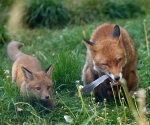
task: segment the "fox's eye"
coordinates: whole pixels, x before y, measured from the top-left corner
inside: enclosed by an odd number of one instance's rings
[[[52,86],[48,86],[47,89],[50,89],[51,87]]]
[[[108,66],[108,63],[103,63],[100,65],[107,66]]]
[[[41,90],[41,87],[36,87],[37,90]]]
[[[118,58],[117,63],[118,63],[123,59],[120,58]]]

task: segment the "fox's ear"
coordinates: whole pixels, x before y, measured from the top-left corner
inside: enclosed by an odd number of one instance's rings
[[[118,25],[115,25],[112,36],[112,39],[119,39],[120,35],[120,29]]]
[[[52,78],[52,73],[53,65],[51,64],[45,71],[49,78]]]
[[[90,41],[83,38],[83,40],[86,46],[90,46],[94,45],[94,43]]]
[[[29,80],[33,80],[33,76],[32,72],[25,68],[26,67],[21,67],[23,74],[25,79]]]

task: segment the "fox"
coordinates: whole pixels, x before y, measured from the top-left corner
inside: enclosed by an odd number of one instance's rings
[[[97,86],[94,90],[95,97],[97,98],[97,101],[102,101],[105,99],[109,100],[113,95],[118,96],[118,92],[121,88],[120,82],[119,81],[123,78],[126,80],[127,84],[128,91],[132,94],[138,89],[138,76],[136,72],[137,63],[138,57],[136,50],[135,45],[132,39],[126,30],[119,26],[115,24],[104,23],[96,28],[92,34],[90,40],[84,39],[83,40],[84,43],[87,49],[86,55],[86,59],[82,72],[82,79],[84,86],[88,85],[89,84],[97,79],[106,73],[109,77],[109,79],[105,80],[102,84]],[[113,86],[114,94],[112,91],[111,84]]]
[[[8,44],[7,49],[7,53],[9,58],[13,61],[12,70],[12,83],[16,82],[17,85],[20,89],[20,95],[24,97],[28,97],[31,100],[35,98],[35,97],[39,99],[42,103],[45,106],[49,108],[54,108],[55,106],[52,93],[52,88],[53,84],[52,79],[52,71],[53,67],[52,63],[45,71],[43,71],[39,62],[36,58],[26,54],[20,51],[20,49],[24,44],[20,42],[14,41],[12,41]]]

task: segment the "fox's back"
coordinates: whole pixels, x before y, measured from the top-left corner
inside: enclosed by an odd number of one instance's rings
[[[9,43],[7,47],[7,53],[10,59],[14,62],[12,68],[12,80],[13,82],[17,82],[17,84],[19,87],[24,80],[24,77],[22,72],[21,67],[26,67],[24,68],[30,69],[31,72],[35,72],[42,71],[40,64],[37,59],[33,57],[26,54],[25,54],[19,50],[23,45],[22,43],[15,41],[13,41]]]
[[[43,71],[42,70],[38,60],[35,58],[31,56],[25,54],[21,56],[17,58],[18,59],[14,62],[15,66],[16,64],[17,66],[20,70],[22,66],[26,68],[31,70],[33,72]]]
[[[16,81],[17,79],[17,84],[19,87],[24,80],[24,78],[21,67],[26,67],[24,68],[30,69],[31,72],[37,72],[42,71],[41,67],[37,59],[31,56],[25,54],[21,56],[17,58],[18,59],[14,62],[13,66],[13,70],[12,70],[15,75],[16,73],[16,79],[13,80]],[[16,71],[18,72],[15,72]]]

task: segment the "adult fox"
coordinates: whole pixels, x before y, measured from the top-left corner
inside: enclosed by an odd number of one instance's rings
[[[138,78],[136,73],[137,59],[137,53],[136,53],[134,44],[130,36],[129,35],[123,28],[113,24],[107,24],[107,23],[98,27],[93,33],[90,39],[91,40],[83,40],[87,48],[86,61],[83,70],[82,75],[82,79],[85,85],[89,84],[104,74],[108,74],[110,78],[105,81],[104,84],[97,86],[94,90],[96,96],[100,97],[100,99],[108,98],[108,97],[113,95],[112,92],[111,85],[110,87],[110,82],[113,84],[114,92],[117,97],[117,92],[120,85],[118,87],[119,81],[122,77],[123,78],[127,81],[127,85],[129,92],[133,92],[137,90],[138,86]]]
[[[51,76],[52,74],[52,67],[54,66],[50,65],[45,71],[42,71],[41,67],[37,59],[33,57],[23,53],[19,50],[23,45],[22,43],[14,41],[13,41],[9,43],[7,47],[7,52],[10,59],[14,62],[12,68],[12,82],[16,82],[18,87],[20,88],[21,94],[23,96],[29,95],[27,96],[31,99],[33,99],[36,95],[37,99],[38,97],[46,107],[54,107],[54,103],[52,93],[52,85],[53,85]]]

